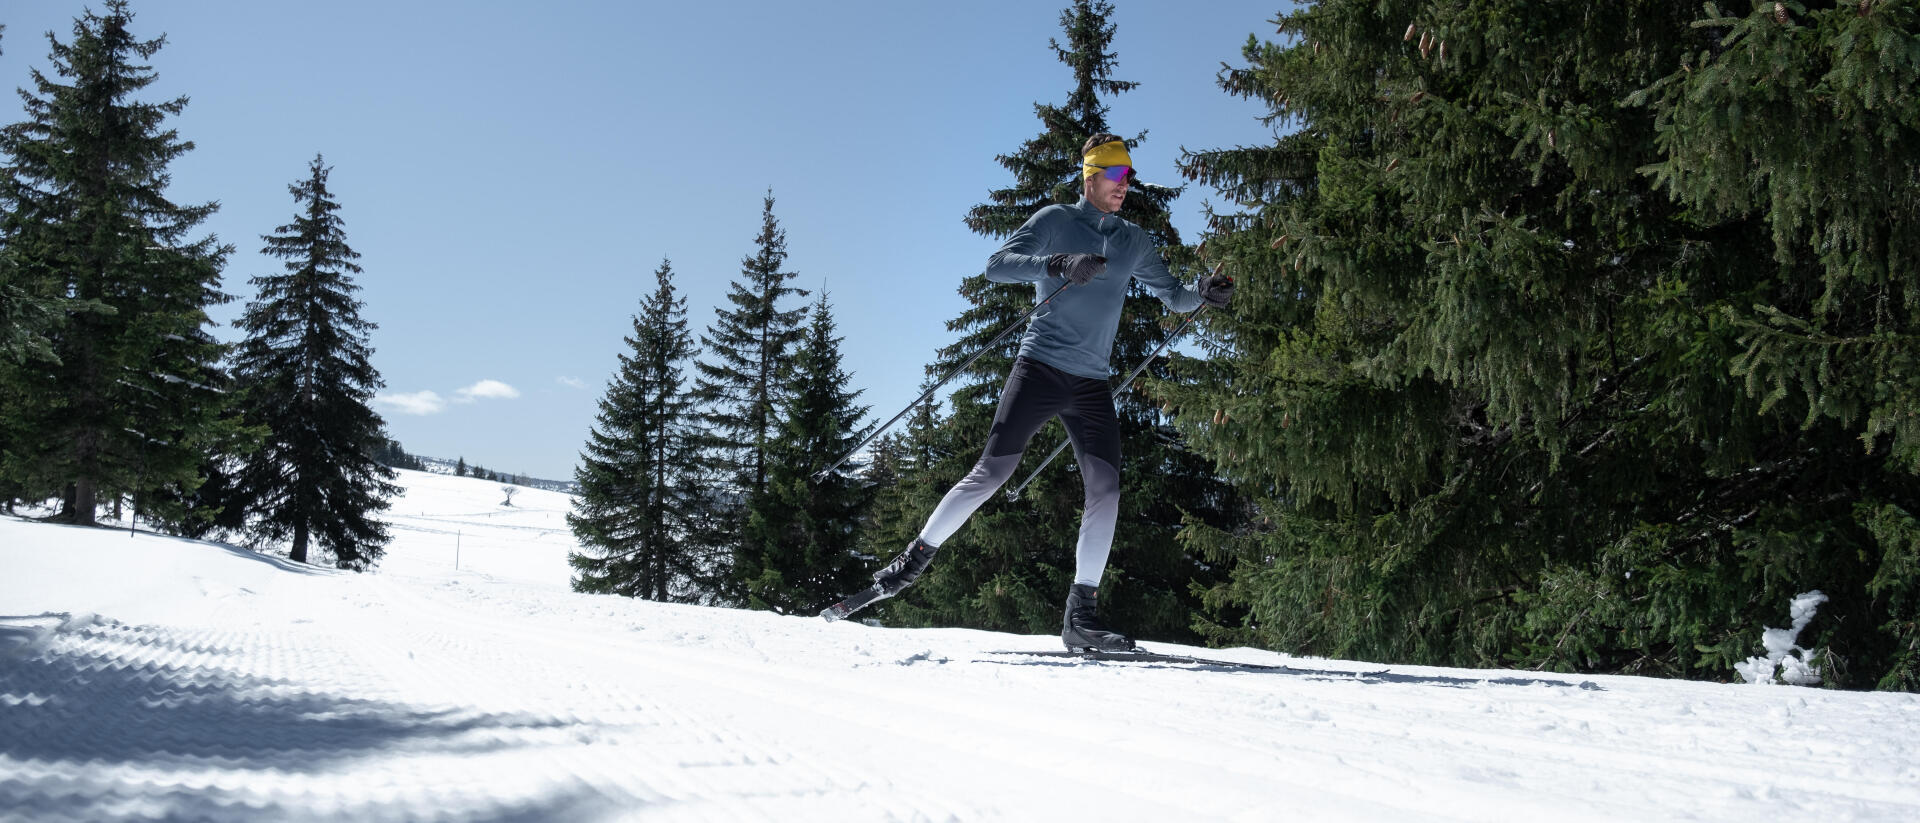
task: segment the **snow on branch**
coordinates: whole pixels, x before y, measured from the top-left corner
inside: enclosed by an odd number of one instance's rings
[[[1767,657],[1753,657],[1742,663],[1735,664],[1736,670],[1748,684],[1770,684],[1781,683],[1789,685],[1816,686],[1821,682],[1820,669],[1809,662],[1813,653],[1797,645],[1798,636],[1813,618],[1817,607],[1829,598],[1818,589],[1795,596],[1790,606],[1791,628],[1765,628],[1761,640],[1767,651]]]

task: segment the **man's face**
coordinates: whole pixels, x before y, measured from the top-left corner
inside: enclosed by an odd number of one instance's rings
[[[1085,195],[1090,203],[1102,211],[1108,213],[1116,213],[1122,207],[1133,177],[1130,171],[1118,181],[1110,180],[1105,173],[1097,173],[1086,181]]]

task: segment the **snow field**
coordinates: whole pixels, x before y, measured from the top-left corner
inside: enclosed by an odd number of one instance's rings
[[[358,575],[316,569],[213,544],[0,519],[0,820],[998,820],[1085,816],[1121,820],[1920,820],[1920,697],[1611,677],[1396,667],[1294,658],[1253,650],[1156,649],[1294,666],[1294,674],[998,656],[993,649],[1057,649],[1058,639],[958,630],[891,630],[844,622],[579,595],[566,591],[566,496],[525,489],[502,511],[498,484],[409,472],[391,514],[396,540],[377,573]],[[450,533],[461,533],[461,571],[453,570]]]
[[[565,518],[571,507],[571,495],[518,486],[510,507],[503,506],[506,484],[424,472],[402,471],[402,490],[383,517],[395,542],[380,567],[386,573],[407,576],[448,574],[459,564],[459,570],[479,572],[492,578],[565,587],[571,573],[565,555],[577,547]]]

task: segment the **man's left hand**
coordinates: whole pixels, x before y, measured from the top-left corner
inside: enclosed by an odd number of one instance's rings
[[[1204,303],[1208,306],[1219,308],[1225,307],[1233,295],[1235,287],[1234,280],[1229,276],[1218,274],[1210,274],[1202,277],[1198,285],[1198,292]]]

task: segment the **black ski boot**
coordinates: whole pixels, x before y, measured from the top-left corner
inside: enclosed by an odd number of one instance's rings
[[[1107,628],[1097,615],[1097,588],[1075,583],[1070,590],[1063,623],[1062,640],[1069,651],[1123,652],[1135,650],[1131,639]]]
[[[887,597],[893,596],[912,584],[927,567],[938,549],[917,537],[884,568],[873,575],[876,587]]]
[[[890,564],[873,575],[874,584],[831,605],[820,612],[820,616],[830,622],[841,620],[872,603],[894,596],[911,584],[929,565],[938,548],[916,538]]]

